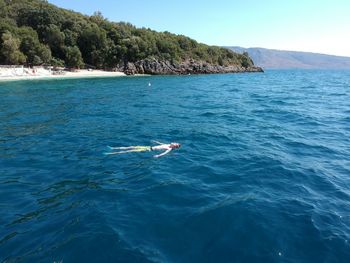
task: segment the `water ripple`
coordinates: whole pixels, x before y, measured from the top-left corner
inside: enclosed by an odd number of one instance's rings
[[[152,88],[148,88],[149,77],[105,79],[18,82],[0,84],[0,262],[73,262],[77,261],[120,262],[314,262],[350,262],[350,182],[349,73],[344,71],[268,71],[263,74],[234,74],[199,76],[166,76],[152,77]],[[162,158],[153,158],[154,153],[150,152],[110,156],[103,155],[107,146],[150,145],[152,140],[181,142],[182,148]]]

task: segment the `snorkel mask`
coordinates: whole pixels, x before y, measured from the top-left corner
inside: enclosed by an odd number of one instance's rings
[[[171,143],[170,146],[172,149],[176,148],[180,148],[181,145],[178,143]]]

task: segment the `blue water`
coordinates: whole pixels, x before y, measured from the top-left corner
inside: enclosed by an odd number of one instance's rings
[[[190,76],[136,77],[105,79],[34,81],[0,83],[0,262],[350,262],[350,71],[268,71],[263,74],[237,74]],[[182,147],[161,158],[153,158],[153,152],[106,156],[107,146],[151,145],[151,140],[182,143]]]

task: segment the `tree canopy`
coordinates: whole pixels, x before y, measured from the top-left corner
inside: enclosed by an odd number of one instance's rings
[[[41,64],[64,65],[68,67],[82,67],[86,64],[98,68],[112,68],[128,62],[134,62],[144,59],[151,58],[178,63],[190,59],[206,62],[217,65],[237,65],[248,67],[254,64],[247,54],[238,54],[224,48],[202,44],[185,36],[172,34],[168,32],[157,32],[147,28],[137,28],[129,23],[121,22],[111,22],[104,18],[100,12],[96,12],[91,17],[57,7],[44,0],[0,0],[0,64],[22,64],[37,65]]]

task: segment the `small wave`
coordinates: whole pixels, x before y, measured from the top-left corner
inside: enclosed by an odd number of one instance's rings
[[[314,157],[318,156],[322,157],[323,156],[336,156],[340,154],[337,150],[328,146],[319,144],[314,144],[310,142],[296,141],[292,141],[288,140],[284,143],[290,150],[300,155],[309,156],[314,156]]]
[[[328,96],[332,96],[337,97],[347,96],[347,94],[345,93],[329,93]]]
[[[204,112],[206,113],[202,113],[198,116],[203,117],[213,117],[218,115],[212,112]]]
[[[227,91],[231,92],[235,92],[233,93],[239,92],[241,91],[237,88],[234,88]]]
[[[218,209],[225,209],[230,206],[232,206],[238,203],[241,203],[248,202],[251,200],[253,200],[257,198],[252,194],[243,194],[245,195],[237,196],[231,196],[223,198],[222,200],[216,201],[206,206],[200,208],[196,210],[194,214],[192,214],[192,216],[196,216],[203,215],[209,212],[213,212]]]
[[[341,121],[346,123],[350,123],[350,116],[346,116],[348,117],[344,117]]]

